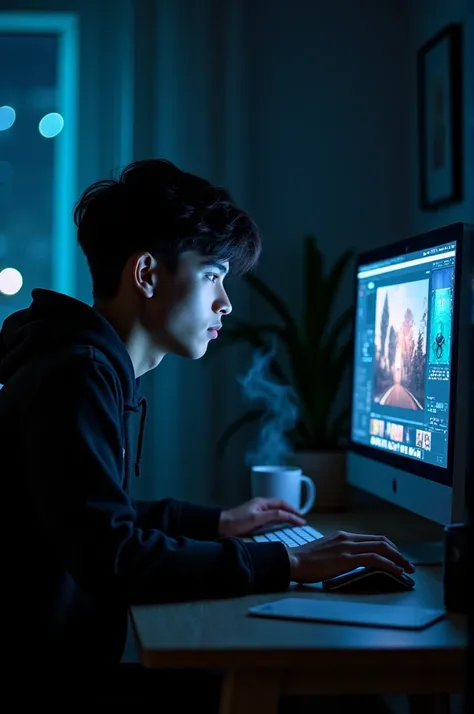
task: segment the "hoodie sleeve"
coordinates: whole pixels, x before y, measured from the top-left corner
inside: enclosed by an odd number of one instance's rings
[[[123,464],[119,385],[112,370],[98,361],[79,359],[47,375],[37,393],[33,396],[23,433],[27,435],[24,453],[31,479],[28,485],[41,526],[47,532],[60,560],[77,582],[85,588],[118,587],[129,602],[150,602],[171,599],[234,596],[255,592],[282,590],[288,587],[290,579],[289,557],[282,543],[244,543],[241,539],[227,538],[209,542],[167,535],[156,527],[140,526],[135,508],[121,485]]]
[[[153,528],[161,530],[168,535],[172,537],[183,536],[200,540],[213,540],[219,538],[219,522],[222,509],[217,507],[211,507],[194,504],[169,498],[158,501],[134,501],[134,507],[137,513],[137,524],[144,529]]]

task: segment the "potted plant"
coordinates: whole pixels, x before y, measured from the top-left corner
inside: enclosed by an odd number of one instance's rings
[[[298,465],[314,481],[317,491],[316,507],[320,509],[341,509],[345,502],[345,449],[350,418],[350,408],[347,404],[337,408],[340,389],[352,356],[352,338],[351,329],[354,307],[351,303],[336,319],[333,314],[334,305],[353,255],[353,250],[346,250],[334,264],[326,270],[315,236],[306,236],[304,250],[304,290],[302,319],[299,324],[278,294],[254,274],[247,274],[244,279],[272,308],[278,319],[274,324],[255,324],[230,319],[219,340],[219,347],[225,347],[238,342],[246,342],[262,354],[266,354],[268,370],[276,384],[289,386],[296,402],[297,416],[287,438],[293,450],[286,461]],[[218,440],[217,455],[223,457],[230,439],[246,424],[266,420],[269,411],[264,408],[252,408],[227,427]],[[283,360],[282,350],[287,354]]]

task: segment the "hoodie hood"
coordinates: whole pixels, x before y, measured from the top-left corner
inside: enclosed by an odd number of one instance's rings
[[[93,308],[78,300],[53,291],[42,289],[35,289],[32,293],[32,302],[28,308],[20,310],[12,314],[4,321],[0,334],[0,384],[5,384],[25,363],[41,353],[70,345],[88,345],[101,351],[112,363],[119,377],[127,406],[135,408],[139,405],[140,398],[137,392],[138,382],[135,377],[133,365],[124,343],[107,319]]]
[[[147,409],[146,399],[138,394],[139,381],[135,376],[133,365],[124,343],[109,321],[95,309],[80,301],[60,293],[43,289],[36,289],[31,292],[33,300],[29,307],[13,313],[4,321],[0,334],[0,385],[5,385],[23,365],[40,355],[70,346],[89,346],[97,349],[107,358],[115,370],[121,383],[125,410],[136,412],[141,411],[141,417],[135,465],[135,475],[139,477]]]

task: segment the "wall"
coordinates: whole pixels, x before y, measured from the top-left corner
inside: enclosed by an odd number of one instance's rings
[[[418,167],[416,75],[413,70],[409,75],[409,102],[408,107],[410,116],[409,153],[409,181],[406,193],[409,209],[407,228],[407,233],[418,233],[459,221],[474,222],[474,99],[473,95],[474,81],[474,43],[473,39],[474,9],[472,0],[414,0],[410,9],[408,41],[406,47],[410,62],[414,65],[416,60],[416,50],[447,25],[454,22],[464,23],[463,69],[464,73],[463,89],[464,101],[463,111],[464,181],[464,200],[460,203],[441,208],[434,212],[425,212],[420,210],[418,202]],[[469,39],[467,31],[469,16],[471,25]]]

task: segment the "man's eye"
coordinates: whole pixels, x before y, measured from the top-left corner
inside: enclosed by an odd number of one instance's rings
[[[219,279],[219,275],[215,274],[206,274],[206,278],[211,282],[214,283]]]

